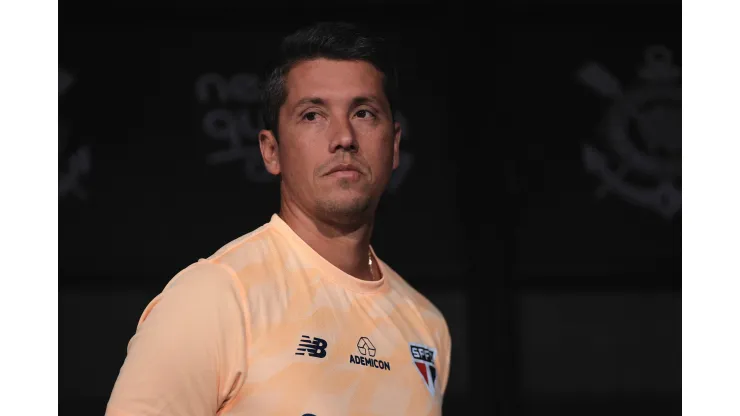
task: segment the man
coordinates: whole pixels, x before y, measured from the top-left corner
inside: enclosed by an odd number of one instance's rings
[[[358,33],[351,24],[319,24],[284,39],[282,62],[269,77],[264,96],[266,130],[260,131],[259,142],[266,170],[280,177],[281,209],[269,222],[181,271],[145,309],[107,406],[107,415],[439,415],[449,375],[451,340],[443,314],[376,256],[370,244],[376,206],[399,160],[400,124],[393,119],[394,73],[386,68],[379,42]]]

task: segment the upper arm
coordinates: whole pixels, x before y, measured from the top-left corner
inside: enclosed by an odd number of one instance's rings
[[[215,415],[223,405],[235,396],[244,376],[245,366],[246,335],[244,313],[244,300],[235,280],[225,267],[203,260],[182,271],[149,306],[143,315],[135,334],[129,343],[127,355],[114,386],[108,405],[108,414],[155,415]]]

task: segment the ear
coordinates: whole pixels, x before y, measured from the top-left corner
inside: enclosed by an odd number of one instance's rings
[[[266,170],[273,175],[279,175],[281,172],[279,158],[279,145],[277,139],[271,130],[261,130],[259,134],[259,140],[260,150]]]
[[[394,132],[393,155],[393,167],[394,171],[399,165],[400,161],[400,142],[402,134],[402,131],[400,122],[394,122]]]

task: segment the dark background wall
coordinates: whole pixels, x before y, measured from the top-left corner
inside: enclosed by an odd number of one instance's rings
[[[60,407],[78,414],[101,414],[142,310],[178,270],[269,220],[278,203],[277,187],[262,168],[254,134],[261,127],[255,87],[282,35],[314,20],[346,19],[374,22],[401,46],[402,121],[405,128],[402,163],[380,208],[374,244],[379,254],[444,311],[453,335],[453,368],[444,414],[465,414],[474,410],[497,414],[678,414],[680,407],[681,170],[680,87],[681,43],[680,2],[505,2],[487,9],[460,4],[439,6],[417,2],[368,1],[339,7],[337,3],[224,6],[221,2],[173,8],[125,6],[100,11],[60,5],[59,70],[59,139]]]

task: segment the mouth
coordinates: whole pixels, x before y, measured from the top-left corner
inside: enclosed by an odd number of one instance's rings
[[[341,164],[336,166],[329,170],[326,174],[327,176],[336,174],[341,175],[360,175],[362,172],[356,166],[349,164]]]

